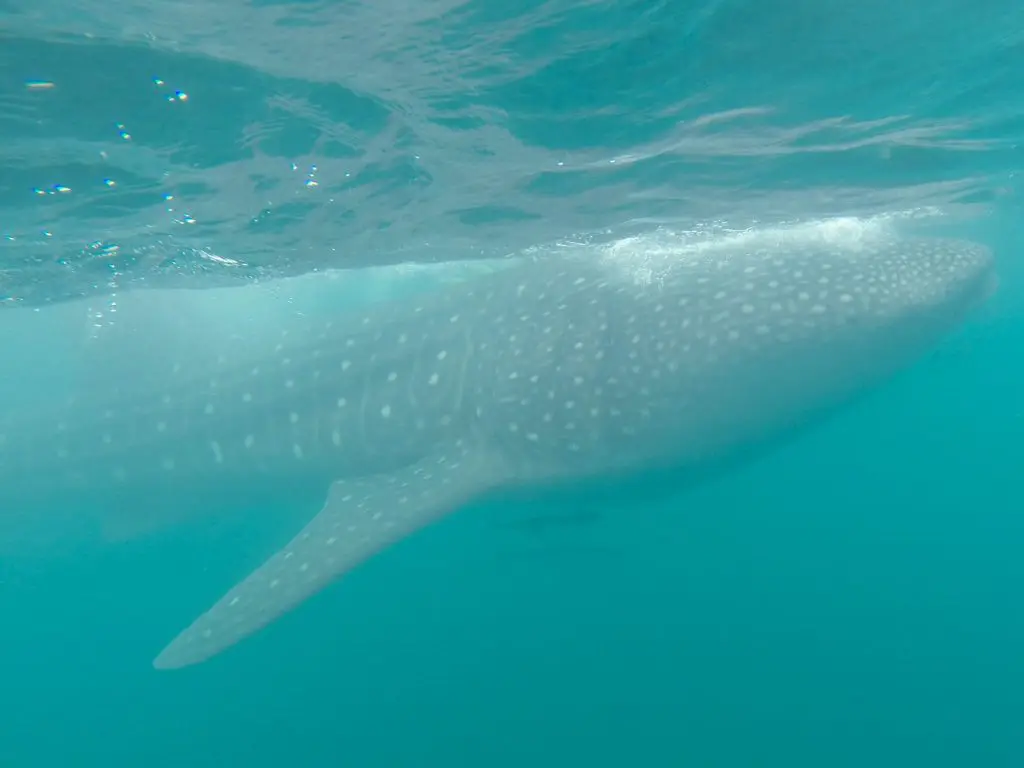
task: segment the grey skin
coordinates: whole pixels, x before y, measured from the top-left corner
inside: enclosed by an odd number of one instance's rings
[[[656,475],[685,481],[758,452],[815,421],[929,350],[987,296],[994,283],[992,258],[985,247],[963,241],[894,239],[853,248],[800,244],[738,246],[664,262],[650,281],[637,281],[629,270],[608,260],[573,258],[527,262],[404,302],[387,303],[267,341],[260,357],[249,348],[169,362],[162,374],[108,399],[74,402],[46,422],[0,425],[0,472],[23,479],[44,463],[50,488],[85,490],[97,486],[152,488],[298,478],[329,488],[323,508],[300,533],[175,638],[153,662],[160,669],[199,663],[257,630],[385,547],[473,501],[501,493],[527,498],[638,489]]]

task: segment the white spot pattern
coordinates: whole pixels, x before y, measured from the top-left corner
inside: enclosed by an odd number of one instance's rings
[[[414,471],[349,482],[337,502],[353,506],[318,543],[333,552],[296,545],[288,567],[262,584],[277,593],[297,594],[296,579],[321,582],[354,552],[366,553],[410,526],[403,509],[422,509],[423,499],[474,475],[457,469],[471,452],[497,462],[517,483],[562,476],[601,476],[672,455],[680,438],[697,433],[740,443],[752,423],[786,400],[777,381],[802,383],[794,371],[833,370],[846,362],[830,341],[854,337],[869,350],[906,318],[944,318],[940,309],[968,293],[984,261],[971,248],[923,246],[837,255],[818,246],[784,253],[775,248],[681,262],[648,284],[624,279],[606,264],[569,262],[565,267],[538,262],[471,287],[456,287],[412,309],[394,306],[342,328],[275,338],[274,356],[255,367],[228,352],[216,357],[216,370],[197,370],[184,360],[160,368],[164,388],[137,400],[118,395],[97,408],[72,408],[50,423],[42,454],[87,478],[126,483],[156,472],[179,474],[185,483],[189,472],[237,469],[254,472],[300,461],[309,467],[374,476],[375,469],[420,456]],[[471,434],[474,447],[439,455],[437,446]],[[0,470],[25,459],[0,438]],[[223,628],[205,628],[192,637],[214,639]],[[234,594],[226,605],[244,609],[247,601]],[[2,436],[12,433],[0,417]],[[774,379],[764,371],[787,373]]]

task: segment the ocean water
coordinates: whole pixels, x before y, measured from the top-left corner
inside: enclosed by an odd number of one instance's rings
[[[61,510],[41,521],[0,508],[0,767],[69,766],[622,766],[1019,766],[1024,764],[1024,495],[1019,486],[1024,428],[1024,269],[1020,174],[1024,164],[1024,10],[1010,0],[598,2],[100,2],[89,0],[0,1],[0,395],[17,409],[57,396],[69,381],[89,377],[76,353],[116,330],[131,303],[205,288],[203,303],[182,310],[194,326],[163,340],[184,350],[206,329],[238,321],[273,326],[291,312],[330,312],[499,268],[501,256],[669,237],[692,244],[787,227],[845,241],[871,231],[964,236],[991,246],[999,262],[1001,289],[973,319],[918,365],[796,442],[709,484],[626,508],[470,508],[380,555],[263,632],[205,664],[171,673],[153,670],[151,659],[172,636],[298,529],[319,503],[301,488],[260,509],[189,509],[157,523],[108,509]],[[104,519],[99,532],[75,521]]]

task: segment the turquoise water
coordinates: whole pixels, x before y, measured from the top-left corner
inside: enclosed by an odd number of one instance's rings
[[[1020,487],[1024,332],[1019,185],[1024,129],[1024,12],[1009,2],[744,2],[116,3],[46,0],[0,10],[0,392],[28,367],[41,387],[5,395],[21,403],[43,394],[74,343],[25,321],[37,308],[81,297],[89,307],[66,326],[108,328],[130,288],[222,287],[262,278],[344,268],[498,257],[543,244],[598,244],[657,230],[713,238],[733,230],[841,217],[914,232],[959,234],[991,245],[1000,261],[1001,291],[971,322],[912,370],[796,443],[713,483],[638,508],[561,511],[529,525],[515,508],[467,510],[385,553],[280,622],[208,664],[173,673],[153,671],[151,658],[189,620],[295,531],[310,511],[308,499],[239,516],[191,515],[148,534],[83,540],[27,525],[0,545],[0,766],[433,766],[437,765],[1020,766],[1024,760],[1023,520]],[[374,301],[381,292],[419,289],[405,282],[356,282],[344,301]]]

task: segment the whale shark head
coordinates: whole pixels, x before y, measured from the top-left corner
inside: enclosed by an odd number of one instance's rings
[[[952,240],[912,240],[894,242],[875,249],[839,251],[831,263],[836,271],[841,290],[829,294],[825,311],[840,320],[851,316],[842,310],[845,304],[856,303],[869,319],[894,331],[904,327],[934,326],[940,332],[959,322],[965,313],[979,304],[991,294],[996,284],[991,252],[982,245]],[[819,265],[823,273],[818,278],[819,285],[825,287],[827,262]]]
[[[926,353],[992,292],[995,282],[992,256],[987,248],[970,242],[938,239],[875,239],[849,246],[819,241],[732,243],[685,254],[666,252],[662,258],[637,250],[606,259],[618,279],[638,274],[636,260],[644,259],[643,282],[625,289],[631,297],[596,327],[608,329],[600,340],[584,340],[583,349],[599,344],[604,368],[591,374],[620,390],[604,395],[625,404],[619,408],[631,417],[616,439],[616,451],[628,443],[646,461],[697,464],[800,426],[815,414],[835,408]],[[521,393],[497,392],[495,398],[506,401]],[[561,366],[577,367],[570,355]]]
[[[915,326],[932,321],[938,326],[956,325],[964,315],[991,295],[997,284],[991,250],[977,243],[948,239],[895,239],[838,244],[797,238],[745,248],[727,241],[684,256],[669,251],[663,255],[661,271],[655,256],[653,269],[645,270],[658,282],[670,281],[676,291],[689,282],[693,296],[707,305],[738,305],[751,322],[768,323],[772,318],[797,327],[827,329],[853,324],[864,330],[883,326],[889,333],[906,323]],[[693,303],[681,303],[681,314],[693,314]],[[743,325],[731,313],[725,318],[726,324]],[[632,266],[628,257],[621,266]]]
[[[997,284],[991,252],[984,246],[964,241],[939,239],[895,240],[846,246],[778,243],[767,247],[706,252],[695,259],[684,259],[667,267],[667,279],[680,294],[679,315],[702,320],[711,333],[717,324],[727,340],[749,334],[762,340],[761,346],[785,349],[795,341],[821,352],[847,344],[870,346],[874,351],[898,341],[927,344],[945,334],[992,294]]]
[[[818,256],[803,281],[794,274],[798,303],[809,304],[811,313],[820,317],[812,321],[813,326],[836,334],[836,344],[844,339],[855,346],[870,346],[872,354],[884,361],[886,348],[898,356],[906,355],[908,361],[914,358],[914,347],[929,347],[961,323],[965,316],[980,305],[994,292],[997,283],[991,251],[981,245],[952,240],[922,240],[896,241],[878,246],[836,251],[831,257]]]

